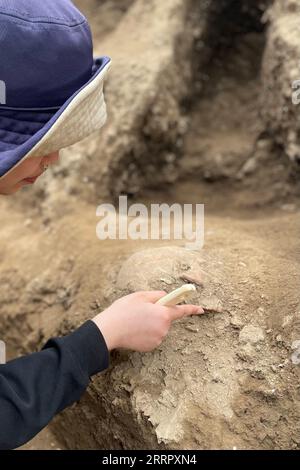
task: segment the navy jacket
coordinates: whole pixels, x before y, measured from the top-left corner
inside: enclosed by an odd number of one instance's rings
[[[6,364],[0,366],[0,449],[12,449],[20,446],[37,434],[58,413],[79,399],[87,387],[91,376],[109,367],[109,352],[103,336],[93,321],[89,320],[72,333],[64,337],[50,339],[40,352],[34,353],[11,361]]]

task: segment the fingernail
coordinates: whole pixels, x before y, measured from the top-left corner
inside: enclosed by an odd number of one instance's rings
[[[204,309],[201,307],[199,307],[197,313],[199,314],[203,314],[204,313]]]

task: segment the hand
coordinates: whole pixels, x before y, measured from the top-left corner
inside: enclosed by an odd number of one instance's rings
[[[191,315],[205,313],[201,307],[194,305],[179,305],[170,307],[154,304],[158,299],[167,294],[163,291],[141,291],[126,296],[119,299],[93,319],[103,335],[109,350],[117,348],[124,348],[142,352],[150,351],[159,346],[167,334],[173,321]]]

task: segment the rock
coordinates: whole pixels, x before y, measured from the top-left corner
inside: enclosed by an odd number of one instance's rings
[[[238,329],[242,328],[244,324],[242,320],[237,314],[233,314],[231,317],[230,323],[234,328]]]
[[[163,247],[165,248],[150,249],[139,251],[133,254],[122,266],[117,277],[116,287],[121,291],[143,290],[156,289],[164,289],[165,280],[179,280],[181,265],[197,265],[198,259],[194,253],[184,248],[170,247]],[[173,283],[168,282],[168,286]]]
[[[33,221],[31,220],[33,219],[29,218],[24,221],[24,226],[27,227],[31,226]]]
[[[190,282],[197,285],[201,287],[203,286],[203,274],[201,273],[194,273],[189,271],[186,273],[184,273],[179,277],[186,282]]]
[[[300,363],[300,348],[298,349],[292,354],[291,359],[292,363],[295,365],[299,365]]]
[[[264,332],[260,327],[252,325],[248,325],[244,326],[239,335],[239,342],[242,343],[249,343],[252,345],[254,345],[260,342],[263,342],[265,338]]]
[[[291,360],[294,365],[299,365],[300,363],[300,340],[295,340],[292,344],[291,346],[294,351],[291,357]]]
[[[224,309],[221,301],[218,297],[214,296],[210,296],[212,297],[207,297],[201,298],[201,305],[202,305],[205,312],[206,313],[223,313]]]
[[[185,326],[185,329],[192,332],[197,332],[195,333],[199,332],[199,328],[193,325],[189,325],[189,324]]]
[[[290,212],[291,213],[296,212],[297,208],[295,204],[283,204],[282,206],[281,204],[281,209],[286,212]]]
[[[300,348],[300,340],[297,340],[293,341],[292,346],[291,344],[292,349],[296,349]]]
[[[294,319],[294,316],[292,315],[286,315],[283,319],[282,324],[283,325],[281,325],[283,329],[284,329],[291,325]]]
[[[242,361],[250,363],[253,362],[255,354],[255,350],[251,343],[243,343],[240,347],[237,352],[237,357],[239,357]]]
[[[173,281],[170,277],[170,279],[166,278],[161,278],[160,281],[168,285],[172,285],[174,282],[174,278]]]
[[[242,178],[255,172],[257,168],[257,161],[255,157],[250,157],[243,166],[239,174],[238,173],[238,178]]]

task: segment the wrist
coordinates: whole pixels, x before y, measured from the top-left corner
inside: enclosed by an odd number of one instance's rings
[[[96,324],[102,335],[103,336],[107,346],[107,349],[110,351],[118,347],[118,342],[116,337],[116,333],[113,330],[110,325],[107,324],[102,315],[101,313],[91,320]]]

